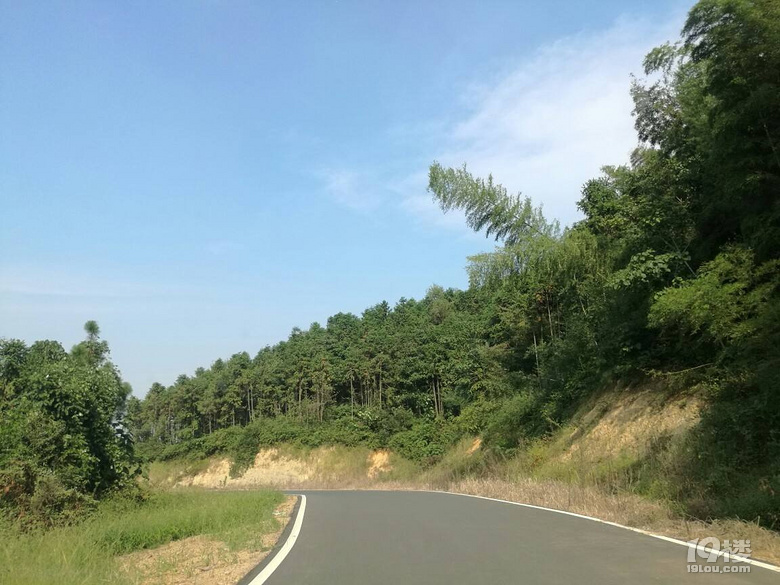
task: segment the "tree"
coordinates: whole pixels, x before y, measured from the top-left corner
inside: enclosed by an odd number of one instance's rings
[[[108,345],[99,339],[99,330],[93,321],[84,326],[88,337],[68,354],[58,342],[38,341],[28,349],[19,341],[4,342],[1,347],[3,387],[13,392],[4,391],[0,403],[0,492],[0,507],[49,523],[67,517],[75,508],[88,505],[91,500],[130,483],[136,469],[131,438],[125,427],[126,407],[130,389],[121,379],[117,369],[108,359]]]

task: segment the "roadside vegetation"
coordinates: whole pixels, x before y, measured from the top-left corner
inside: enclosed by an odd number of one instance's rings
[[[4,526],[0,535],[0,582],[10,584],[56,583],[60,584],[139,583],[162,581],[176,567],[163,564],[141,574],[132,563],[122,563],[124,556],[139,550],[153,549],[162,545],[200,535],[206,535],[223,544],[226,550],[262,551],[267,548],[262,536],[277,531],[278,523],[272,512],[285,498],[277,492],[259,491],[235,493],[178,490],[174,493],[154,493],[142,500],[115,497],[101,503],[91,515],[74,524],[44,530],[40,529],[21,531],[15,526]]]
[[[269,546],[264,537],[277,531],[278,523],[272,513],[285,498],[278,492],[260,491],[233,494],[190,491],[165,492],[140,481],[141,471],[123,415],[129,390],[109,358],[108,344],[100,339],[97,323],[90,322],[85,325],[87,339],[67,352],[56,341],[35,342],[30,348],[17,341],[3,342],[0,384],[0,583],[17,584],[52,583],[70,584],[113,583],[151,583],[176,570],[176,562],[139,573],[133,563],[121,563],[123,555],[198,536],[210,536],[210,549],[226,552],[266,550]]]

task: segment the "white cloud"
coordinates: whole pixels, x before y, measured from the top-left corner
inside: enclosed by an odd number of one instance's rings
[[[129,279],[117,279],[109,277],[96,277],[86,274],[76,274],[72,272],[37,266],[33,267],[13,266],[2,265],[0,269],[2,276],[0,280],[0,294],[18,295],[28,297],[58,297],[122,299],[128,299],[178,295],[190,293],[191,289],[180,285],[168,284],[157,284],[151,285]]]
[[[486,84],[464,88],[462,97],[467,105],[462,116],[454,121],[442,137],[443,147],[430,157],[450,166],[459,166],[465,162],[473,173],[482,177],[490,173],[511,191],[521,191],[543,205],[546,215],[567,224],[577,219],[576,202],[585,181],[598,175],[601,165],[625,163],[637,142],[631,115],[632,105],[629,91],[632,73],[641,73],[643,57],[649,49],[676,36],[682,19],[681,15],[672,22],[656,25],[623,19],[601,33],[569,37],[540,48],[531,56]],[[440,213],[424,192],[424,183],[407,192],[402,203],[404,209],[425,221],[432,217],[432,211]],[[455,223],[433,220],[434,225],[452,227]],[[420,181],[418,173],[409,178],[410,184]]]
[[[354,211],[365,212],[376,209],[381,203],[381,198],[376,187],[366,174],[347,169],[329,169],[319,173],[324,183],[326,192],[338,203]]]
[[[633,106],[629,92],[632,73],[641,74],[643,57],[653,47],[677,37],[684,16],[682,12],[663,24],[624,18],[605,29],[560,39],[541,47],[490,77],[484,72],[476,73],[489,81],[471,80],[462,86],[453,99],[457,109],[445,117],[396,124],[387,130],[388,138],[407,154],[405,169],[381,172],[382,164],[329,168],[316,174],[328,196],[337,203],[358,213],[374,213],[394,203],[422,225],[457,232],[466,237],[470,233],[460,212],[442,213],[427,191],[427,165],[435,159],[447,166],[467,165],[477,177],[490,174],[512,192],[521,192],[543,206],[545,215],[566,225],[580,218],[576,205],[584,182],[599,175],[601,166],[626,163],[637,142],[631,113]]]

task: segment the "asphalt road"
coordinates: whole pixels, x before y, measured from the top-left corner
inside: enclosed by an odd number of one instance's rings
[[[298,539],[286,558],[265,583],[269,585],[378,585],[541,584],[614,585],[662,583],[675,584],[780,584],[780,573],[751,565],[749,574],[689,574],[686,547],[594,521],[541,510],[457,495],[417,492],[345,491],[301,491],[308,499]]]

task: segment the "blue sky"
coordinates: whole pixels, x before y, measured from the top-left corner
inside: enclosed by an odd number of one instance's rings
[[[568,224],[577,219],[578,188],[604,164],[624,163],[635,141],[630,114],[630,73],[641,74],[641,58],[650,47],[675,38],[689,3],[677,1],[417,2],[261,2],[209,0],[183,2],[0,2],[0,336],[27,340],[58,339],[68,347],[80,339],[85,320],[97,319],[124,376],[142,397],[153,381],[171,384],[176,376],[241,350],[254,352],[338,311],[358,312],[379,301],[422,296],[431,284],[466,288],[466,256],[491,249],[494,243],[468,231],[458,215],[441,215],[425,191],[427,166],[435,159],[453,165],[467,162],[476,173],[487,174],[543,204],[546,214]]]

